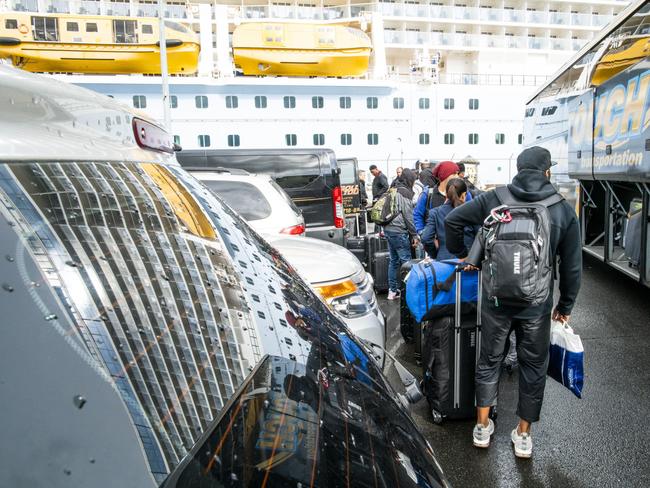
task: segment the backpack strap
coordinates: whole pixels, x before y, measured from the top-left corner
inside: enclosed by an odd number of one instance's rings
[[[510,191],[507,185],[498,187],[494,189],[497,197],[502,204],[510,206],[514,206],[529,203],[537,204],[545,206],[547,208],[564,200],[564,198],[561,194],[557,192],[541,200],[533,202],[524,202],[515,198]]]

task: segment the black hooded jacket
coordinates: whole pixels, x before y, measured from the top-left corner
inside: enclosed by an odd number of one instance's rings
[[[570,315],[580,288],[582,264],[582,255],[579,225],[575,211],[568,202],[563,201],[550,207],[549,212],[551,219],[551,248],[553,255],[559,257],[559,280],[560,298],[556,307],[561,314]],[[469,225],[481,225],[492,209],[502,204],[493,190],[480,195],[471,201],[458,207],[449,214],[445,222],[447,247],[450,252],[462,258],[467,256],[468,250],[464,241],[464,228]],[[539,201],[555,193],[556,189],[542,172],[537,170],[521,170],[508,187],[514,197],[525,202]],[[539,306],[524,308],[508,307],[507,313],[515,318],[533,318],[551,312],[553,305],[553,294],[551,293],[547,302]],[[499,310],[507,310],[502,305]]]

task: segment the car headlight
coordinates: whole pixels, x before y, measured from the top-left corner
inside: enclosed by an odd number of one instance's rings
[[[330,285],[326,285],[315,287],[316,291],[325,299],[327,303],[332,309],[346,318],[352,318],[364,315],[371,311],[370,305],[360,292],[356,284],[350,280]]]
[[[346,318],[353,318],[365,315],[371,311],[369,303],[358,293],[354,293],[354,294],[333,299],[330,304],[332,308]]]

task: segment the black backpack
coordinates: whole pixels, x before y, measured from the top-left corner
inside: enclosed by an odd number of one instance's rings
[[[551,254],[550,238],[551,234],[551,220],[548,208],[565,199],[558,193],[536,202],[526,202],[517,200],[505,185],[496,189],[496,194],[502,205],[492,210],[484,225],[484,240],[483,283],[487,296],[495,305],[536,306],[545,302],[551,292],[555,258]]]

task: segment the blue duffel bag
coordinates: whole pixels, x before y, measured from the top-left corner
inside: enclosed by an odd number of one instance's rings
[[[440,261],[424,260],[412,266],[406,281],[406,301],[411,314],[418,322],[444,316],[453,316],[455,309],[456,287],[455,274],[459,260]],[[475,312],[478,295],[478,271],[464,271],[460,273],[461,279],[461,313],[465,314]]]

